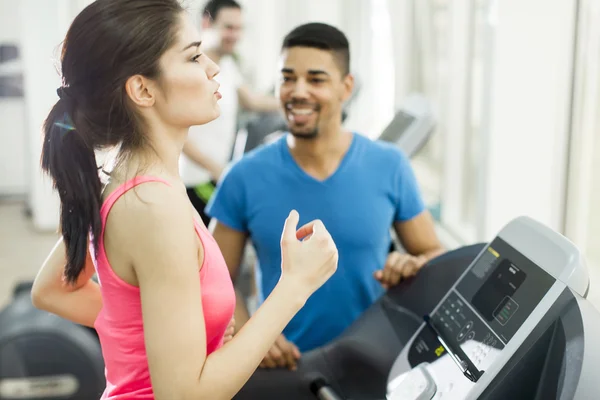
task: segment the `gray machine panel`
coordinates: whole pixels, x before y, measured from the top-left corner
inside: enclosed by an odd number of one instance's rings
[[[584,268],[579,252],[568,240],[529,218],[522,217],[510,222],[479,255],[429,316],[397,358],[388,380],[388,399],[476,399],[491,383],[553,306],[564,291],[573,289],[574,294],[583,293],[587,287],[587,272],[579,272]]]
[[[574,399],[594,399],[599,397],[600,383],[598,380],[598,370],[600,366],[600,350],[597,343],[600,336],[600,320],[598,310],[588,301],[576,295],[577,311],[581,318],[583,331],[579,343],[571,343],[572,346],[579,344],[584,351],[581,351],[582,360],[578,359],[573,360],[574,364],[581,365],[581,373],[579,377],[579,381],[572,384],[577,384]]]
[[[404,101],[401,107],[378,138],[379,140],[394,143],[410,158],[414,156],[426,143],[433,132],[435,128],[435,121],[432,108],[427,98],[421,94],[417,93],[411,93]]]

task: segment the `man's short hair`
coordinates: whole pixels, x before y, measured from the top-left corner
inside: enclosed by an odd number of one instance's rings
[[[222,9],[227,8],[233,8],[242,9],[241,5],[235,0],[209,0],[206,4],[204,8],[202,13],[203,17],[207,17],[211,22],[217,19],[219,13]]]
[[[283,39],[282,50],[298,46],[315,48],[323,50],[328,50],[334,53],[334,58],[340,69],[342,76],[346,76],[350,70],[350,52],[348,39],[345,34],[338,29],[328,24],[315,22],[301,25],[293,30]]]

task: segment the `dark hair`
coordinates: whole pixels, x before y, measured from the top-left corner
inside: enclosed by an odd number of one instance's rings
[[[51,176],[61,200],[60,229],[68,252],[64,278],[69,282],[75,282],[85,265],[90,235],[96,250],[102,230],[100,212],[102,199],[100,178],[94,150],[120,145],[120,156],[146,145],[143,122],[130,105],[125,89],[127,79],[137,73],[153,79],[160,76],[159,57],[175,43],[183,9],[177,0],[96,0],[83,10],[73,21],[64,40],[61,56],[62,87],[58,89],[59,99],[50,112],[44,124],[44,137],[41,160],[42,169]]]
[[[346,76],[350,70],[350,52],[348,39],[342,31],[330,25],[323,23],[308,23],[299,26],[292,30],[283,40],[282,49],[285,49],[298,46],[315,48],[332,51],[343,76]]]
[[[203,17],[207,17],[212,21],[216,20],[220,11],[225,8],[232,8],[241,9],[241,5],[237,1],[233,0],[211,0],[206,3],[202,13]]]

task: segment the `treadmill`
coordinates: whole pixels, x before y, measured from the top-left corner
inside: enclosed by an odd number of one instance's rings
[[[506,226],[490,244],[484,247],[478,256],[431,312],[425,315],[417,331],[399,354],[390,372],[386,394],[389,400],[437,399],[593,399],[600,386],[595,380],[595,371],[600,365],[600,349],[593,341],[600,333],[600,314],[585,298],[589,289],[589,278],[581,254],[573,244],[559,234],[528,218],[518,218]]]
[[[444,254],[431,261],[414,277],[389,290],[334,342],[304,354],[296,371],[259,369],[235,398],[248,399],[408,400],[471,399],[500,400],[595,399],[600,386],[594,374],[600,365],[600,350],[594,339],[600,336],[600,314],[586,299],[589,288],[589,277],[580,251],[566,238],[528,217],[519,217],[507,224],[491,242],[467,246]]]
[[[411,93],[405,100],[401,107],[384,130],[377,139],[395,144],[404,152],[407,157],[411,158],[421,150],[427,142],[434,131],[436,125],[431,104],[425,96],[419,93]]]

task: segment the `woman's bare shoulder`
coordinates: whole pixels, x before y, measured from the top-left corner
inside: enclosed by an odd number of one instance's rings
[[[133,255],[137,252],[148,252],[148,246],[166,245],[178,240],[186,242],[193,229],[193,210],[184,189],[159,181],[153,181],[140,184],[127,191],[115,202],[110,211],[107,224],[111,234],[116,239]]]

